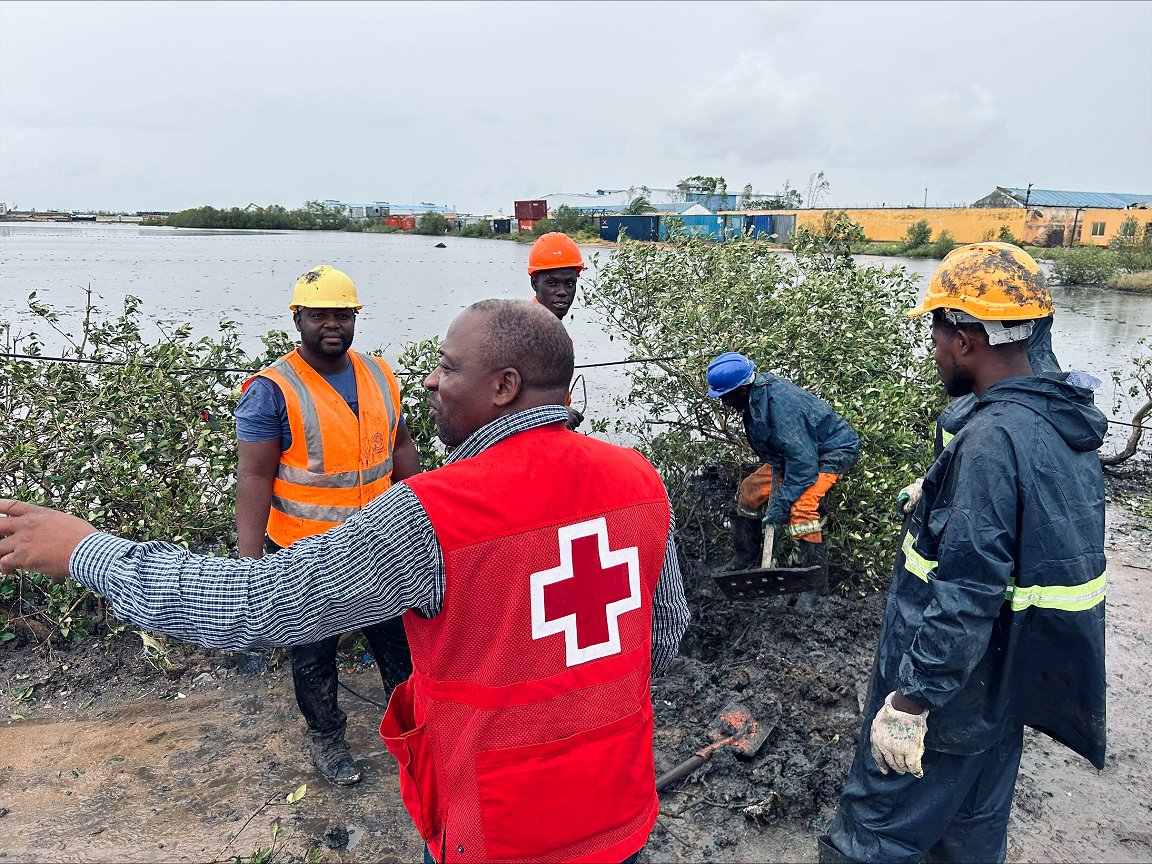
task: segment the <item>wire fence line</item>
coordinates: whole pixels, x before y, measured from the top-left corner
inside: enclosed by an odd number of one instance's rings
[[[117,366],[135,365],[144,368],[166,369],[170,371],[194,373],[199,372],[232,372],[254,374],[262,370],[257,368],[213,367],[186,366],[175,369],[163,364],[147,363],[138,363],[131,361],[102,360],[89,358],[77,358],[4,352],[0,352],[0,358],[18,359],[51,362],[61,362]],[[690,359],[687,355],[649,358],[642,358],[575,365],[574,369],[586,369]],[[1107,417],[1109,423],[1136,429],[1146,430],[1152,428]],[[399,377],[424,375],[428,373],[407,370],[394,373]]]

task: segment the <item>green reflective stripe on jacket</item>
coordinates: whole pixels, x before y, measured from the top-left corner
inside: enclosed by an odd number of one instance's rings
[[[1105,598],[1107,587],[1107,570],[1097,578],[1079,585],[1030,586],[1020,587],[1011,582],[1005,592],[1005,598],[1011,605],[1012,611],[1020,611],[1031,606],[1041,608],[1075,612],[1088,610],[1102,602]]]
[[[941,443],[943,447],[947,447],[948,443],[955,437],[955,433],[950,432],[945,429],[941,428]]]
[[[902,550],[905,557],[905,569],[922,580],[926,582],[938,565],[937,561],[925,558],[914,549],[915,537],[909,532],[905,536],[902,546]]]
[[[823,524],[822,520],[813,520],[805,523],[789,524],[786,528],[789,537],[798,537],[817,532],[822,530]]]

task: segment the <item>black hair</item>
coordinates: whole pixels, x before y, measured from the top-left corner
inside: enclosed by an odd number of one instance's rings
[[[560,320],[550,311],[536,303],[521,300],[491,299],[472,304],[467,311],[482,313],[486,316],[485,333],[487,337],[484,349],[492,366],[496,368],[512,367],[518,370],[524,387],[547,390],[568,388],[574,370],[574,351],[572,341]]]

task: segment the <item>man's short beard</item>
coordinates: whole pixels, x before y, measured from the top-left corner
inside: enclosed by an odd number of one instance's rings
[[[972,393],[974,388],[975,383],[974,376],[965,368],[954,369],[950,379],[942,382],[948,395],[953,398],[963,396]]]

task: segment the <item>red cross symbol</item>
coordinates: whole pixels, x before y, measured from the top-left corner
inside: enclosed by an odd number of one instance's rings
[[[636,546],[610,550],[605,518],[600,518],[560,528],[558,532],[560,563],[558,567],[531,574],[532,635],[534,639],[561,633],[565,635],[566,663],[570,666],[618,653],[621,649],[618,621],[620,615],[641,606],[639,576],[638,551]]]

